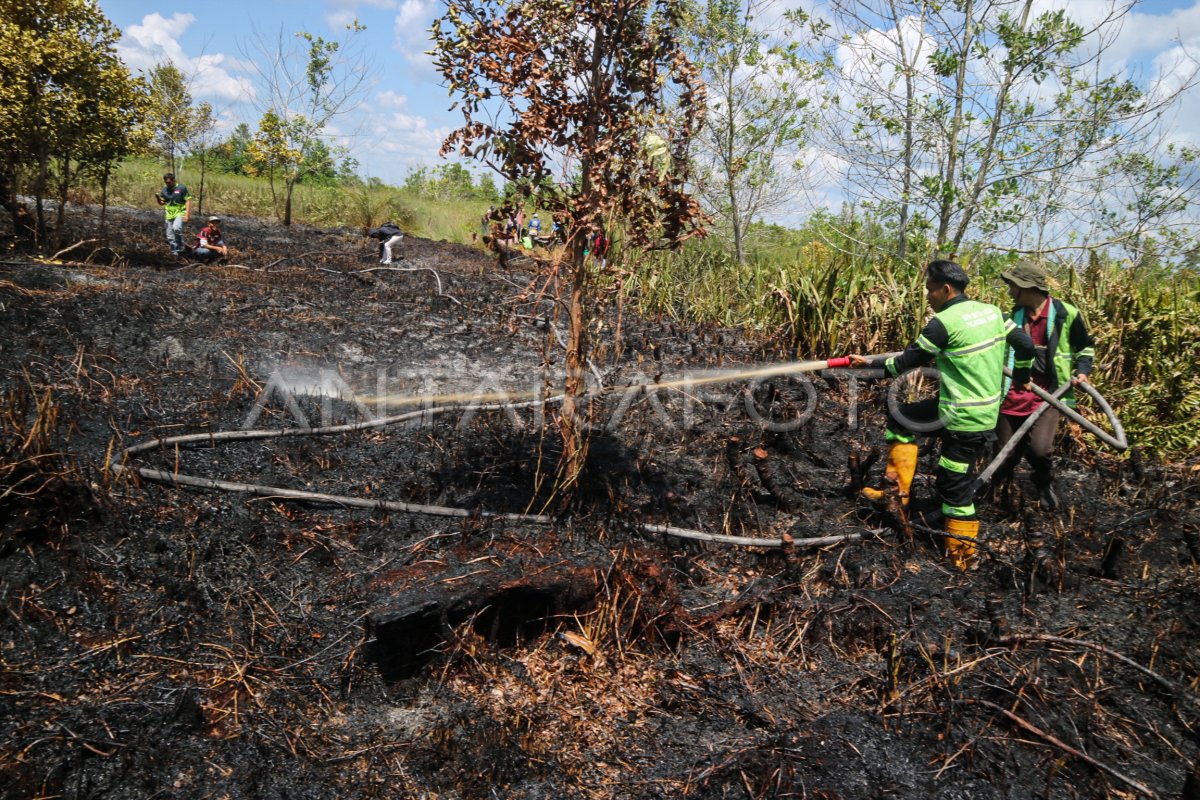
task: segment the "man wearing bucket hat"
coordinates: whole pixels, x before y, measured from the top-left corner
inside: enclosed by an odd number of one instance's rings
[[[1047,274],[1041,266],[1031,261],[1021,261],[1001,273],[1014,304],[1013,322],[1028,333],[1036,348],[1031,380],[1046,391],[1053,392],[1067,382],[1076,385],[1087,380],[1093,366],[1094,353],[1093,342],[1082,316],[1075,306],[1051,296]],[[1032,469],[1031,477],[1043,510],[1052,511],[1058,507],[1058,499],[1053,489],[1053,444],[1060,413],[1052,407],[1044,410],[1033,426],[1025,442],[1018,446],[1002,466],[996,477],[997,485],[1009,479],[1023,455]],[[1006,382],[997,428],[997,445],[1001,448],[1010,441],[1014,433],[1043,402],[1036,394],[1019,386],[1011,386]],[[1073,390],[1068,390],[1062,399],[1071,407],[1075,402]],[[1011,368],[1015,354],[1010,349],[1006,354],[1006,360]]]

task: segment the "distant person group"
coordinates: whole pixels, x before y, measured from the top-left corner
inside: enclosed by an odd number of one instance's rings
[[[537,247],[550,247],[563,242],[563,227],[557,219],[551,218],[549,230],[545,227],[540,216],[536,211],[526,220],[525,204],[521,201],[506,218],[501,218],[495,205],[490,206],[480,219],[480,233],[472,237],[482,236],[483,240],[492,244],[504,254],[517,250],[531,250]],[[606,265],[611,241],[605,232],[603,220],[599,220],[594,228],[586,234],[583,244],[583,256],[593,258],[602,270]],[[498,220],[501,225],[493,227]]]
[[[155,195],[156,202],[164,208],[166,237],[172,256],[207,263],[220,263],[229,257],[230,249],[225,241],[219,216],[210,216],[191,244],[185,242],[185,227],[190,219],[193,196],[185,185],[178,182],[174,173],[164,173],[162,189]],[[546,230],[538,212],[534,212],[527,222],[524,203],[519,203],[499,228],[494,242],[504,254],[516,249],[532,250],[536,246],[546,247],[562,240],[562,227],[556,219],[551,221],[550,229]],[[378,240],[378,260],[381,265],[389,265],[404,258],[397,248],[406,235],[396,223],[389,221],[368,231],[367,236]],[[606,266],[610,242],[601,222],[587,234],[583,247],[584,255],[593,258],[601,268]],[[493,222],[497,220],[497,209],[493,204],[481,218],[483,240],[490,241],[493,236]]]
[[[230,255],[230,249],[224,240],[220,217],[208,216],[205,226],[199,232],[190,246],[185,241],[185,226],[190,218],[192,195],[186,186],[177,182],[174,173],[165,173],[163,177],[164,186],[156,195],[156,202],[165,210],[165,233],[172,255],[179,258],[190,258],[203,263],[220,263]]]

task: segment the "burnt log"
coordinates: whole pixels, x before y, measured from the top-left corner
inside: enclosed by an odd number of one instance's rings
[[[744,443],[738,436],[732,436],[725,442],[725,458],[728,465],[737,479],[737,487],[740,492],[745,492],[757,502],[766,502],[772,499],[770,493],[764,489],[755,475],[749,468],[744,458]]]
[[[1185,542],[1190,553],[1193,564],[1200,564],[1200,532],[1194,529],[1185,529],[1183,534]]]
[[[1123,534],[1119,530],[1112,533],[1104,549],[1100,570],[1103,577],[1116,580],[1119,576],[1119,564],[1124,553],[1125,541]]]
[[[781,467],[770,460],[769,453],[765,448],[759,447],[753,451],[755,468],[761,482],[779,507],[786,510],[794,509],[803,505],[803,499],[793,487],[791,478],[783,471]]]
[[[848,453],[848,467],[849,479],[846,489],[846,496],[853,498],[858,496],[862,488],[867,487],[868,474],[873,465],[879,460],[881,454],[878,449],[873,448],[869,450],[853,449]]]
[[[473,552],[449,554],[439,559],[427,559],[377,577],[367,589],[374,610],[367,617],[368,631],[372,638],[371,653],[386,678],[395,679],[414,677],[439,655],[457,627],[468,621],[476,634],[497,646],[505,647],[543,635],[551,629],[560,615],[570,614],[589,605],[600,590],[612,560],[571,561],[544,557],[530,553],[496,552],[494,548],[488,553]]]

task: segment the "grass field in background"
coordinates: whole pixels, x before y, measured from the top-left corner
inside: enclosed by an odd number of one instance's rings
[[[470,200],[443,200],[418,196],[397,187],[359,183],[335,186],[311,186],[298,183],[293,192],[293,220],[298,223],[321,227],[347,227],[365,230],[391,220],[416,236],[469,244],[471,232],[477,230],[479,218],[486,208],[486,203]],[[194,196],[193,211],[197,214],[249,215],[278,219],[282,216],[283,186],[277,183],[274,200],[267,178],[225,173],[206,172],[202,184],[199,165],[190,161],[176,173],[180,183],[187,186]],[[155,207],[154,195],[162,188],[162,167],[157,162],[135,159],[122,163],[112,176],[109,185],[109,204],[142,207]],[[99,186],[85,187],[90,200],[99,201]]]

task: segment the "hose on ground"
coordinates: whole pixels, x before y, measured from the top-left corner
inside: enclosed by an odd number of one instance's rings
[[[191,444],[208,444],[215,447],[218,443],[302,436],[333,435],[378,428],[428,416],[456,412],[508,410],[543,406],[564,400],[564,394],[531,401],[442,406],[359,422],[333,426],[210,432],[153,439],[123,449],[109,458],[106,466],[114,475],[132,471],[147,480],[164,483],[324,503],[352,507],[460,518],[474,517],[546,525],[553,524],[554,518],[546,515],[508,513],[370,499],[213,479],[141,467],[131,468],[125,462],[132,456],[167,447]],[[1124,451],[1128,446],[1123,427],[1104,397],[1088,383],[1079,384],[1095,401],[1113,425],[1114,435],[1109,435],[1059,399],[1070,387],[1069,382],[1052,394],[1033,384],[1033,390],[1046,402],[1031,415],[976,481],[977,487],[989,480],[1047,407],[1052,406],[1114,448]],[[657,524],[639,524],[638,528],[647,533],[739,546],[778,548],[819,547],[864,539],[862,533],[800,539],[732,536]]]
[[[543,525],[553,525],[556,518],[541,514],[518,514],[356,497],[249,483],[225,481],[181,473],[125,465],[130,456],[181,445],[207,444],[214,447],[220,443],[306,436],[336,435],[402,423],[427,415],[475,411],[493,411],[542,406],[563,400],[563,394],[540,400],[519,402],[442,406],[356,423],[310,428],[261,429],[190,434],[158,438],[127,447],[112,455],[107,464],[108,470],[114,474],[135,473],[147,481],[249,494],[266,498],[273,497],[365,509],[457,518],[474,518]],[[638,529],[647,533],[721,544],[751,547],[780,548],[820,547],[860,540],[865,536],[860,533],[802,539],[762,537],[740,537],[654,524],[638,524]]]

